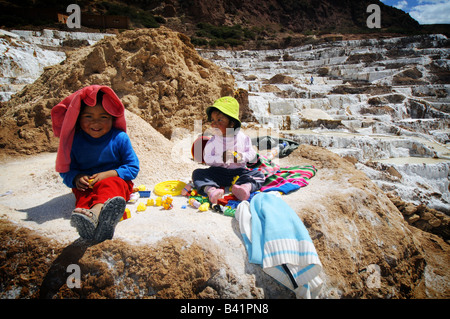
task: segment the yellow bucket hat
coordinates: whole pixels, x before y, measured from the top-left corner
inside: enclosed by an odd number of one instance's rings
[[[236,120],[237,127],[234,128],[241,127],[241,123],[239,119],[239,105],[238,101],[234,98],[230,96],[225,96],[216,100],[213,105],[207,108],[206,111],[208,117],[208,121],[212,120],[211,119],[211,114],[214,109],[218,109],[218,110]]]

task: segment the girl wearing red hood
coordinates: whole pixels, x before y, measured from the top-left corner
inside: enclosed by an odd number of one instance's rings
[[[61,137],[56,162],[56,169],[60,174],[65,184],[72,189],[76,199],[76,206],[71,216],[71,225],[75,227],[82,238],[99,242],[112,238],[117,224],[122,216],[133,189],[133,182],[139,171],[139,161],[132,147],[131,142],[126,132],[126,126],[123,105],[113,90],[105,86],[92,85],[75,92],[52,109],[52,122],[55,135]]]

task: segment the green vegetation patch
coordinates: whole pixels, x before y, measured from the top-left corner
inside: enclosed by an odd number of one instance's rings
[[[227,47],[233,47],[238,46],[243,44],[245,40],[252,40],[256,39],[257,35],[257,29],[252,29],[244,28],[240,25],[228,26],[217,26],[207,23],[198,23],[197,26],[198,29],[195,34],[191,39],[191,41],[194,45],[201,46],[220,47],[218,46]]]

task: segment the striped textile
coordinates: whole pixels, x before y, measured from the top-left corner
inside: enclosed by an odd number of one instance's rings
[[[286,194],[300,188],[308,185],[311,178],[315,176],[317,170],[313,165],[309,165],[288,167],[281,167],[263,155],[257,154],[257,161],[251,164],[247,164],[248,169],[256,169],[264,173],[265,177],[265,184],[259,189],[263,192],[272,191],[279,191]]]
[[[264,271],[286,287],[294,291],[298,298],[316,298],[320,290],[323,282],[319,275],[322,271],[322,265],[313,243],[306,228],[300,219],[290,206],[282,200],[281,196],[277,196],[272,193],[257,193],[250,203],[243,201],[237,208],[235,217],[239,223],[240,230],[248,254],[249,262],[261,265]]]
[[[291,167],[281,168],[276,172],[272,174],[267,174],[264,185],[261,187],[261,191],[265,192],[270,191],[279,191],[285,194],[291,192],[300,188],[308,185],[311,178],[315,176],[317,170],[314,166],[310,165],[303,166],[295,166]]]

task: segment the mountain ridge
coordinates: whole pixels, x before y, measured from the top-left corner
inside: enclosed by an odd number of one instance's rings
[[[120,15],[129,17],[130,28],[154,28],[163,25],[175,31],[182,32],[191,38],[193,44],[198,47],[273,48],[301,45],[303,41],[309,41],[312,36],[326,41],[330,34],[335,38],[337,34],[346,39],[353,35],[360,37],[379,37],[403,34],[432,33],[436,30],[446,33],[446,26],[422,26],[405,12],[384,4],[380,1],[366,0],[362,1],[350,0],[340,0],[336,1],[326,0],[314,1],[310,0],[292,1],[268,0],[256,2],[249,0],[220,0],[212,2],[205,0],[173,0],[117,1],[77,1],[82,13],[105,15]],[[14,10],[24,17],[0,14],[5,28],[30,27],[29,25],[50,24],[57,28],[68,29],[65,25],[35,17],[35,10],[47,9],[65,13],[68,4],[73,1],[62,1],[51,6],[42,1],[36,0],[33,5],[21,6],[11,1],[4,1],[2,5],[3,12]],[[367,20],[373,12],[367,8],[371,3],[380,6],[381,28],[368,28]],[[31,11],[31,15],[25,13],[27,9]]]

